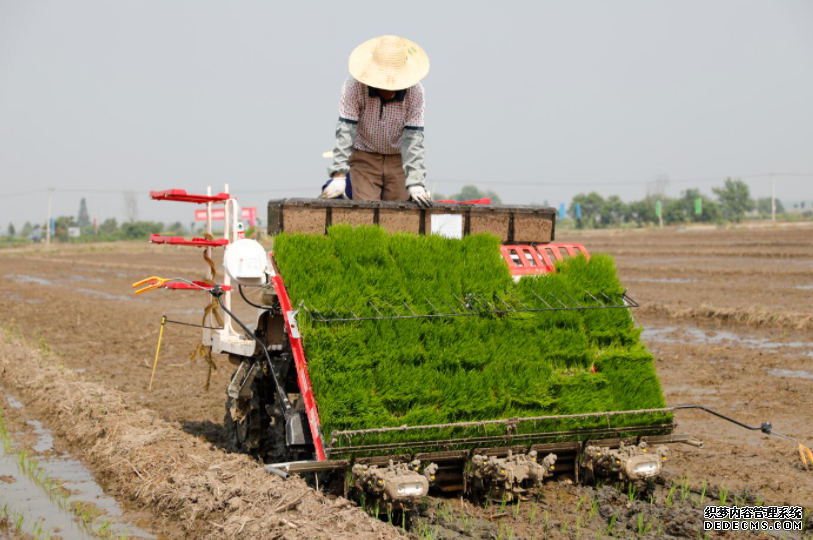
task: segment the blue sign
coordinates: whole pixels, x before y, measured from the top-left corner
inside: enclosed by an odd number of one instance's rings
[[[50,233],[53,237],[55,235],[54,224],[54,218],[51,218],[50,221]]]
[[[579,203],[575,203],[575,209],[576,217],[577,219],[581,219],[581,210],[580,205]]]
[[[565,204],[563,203],[561,203],[559,207],[559,217],[560,219],[564,219],[565,217]]]

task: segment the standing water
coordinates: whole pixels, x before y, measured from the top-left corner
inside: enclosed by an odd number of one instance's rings
[[[39,539],[59,537],[65,540],[82,540],[94,538],[131,538],[154,539],[155,536],[126,521],[122,511],[115,499],[105,494],[88,469],[68,454],[53,452],[53,438],[51,432],[35,419],[26,421],[36,439],[33,448],[35,453],[46,453],[35,458],[23,451],[18,451],[5,426],[0,401],[0,519],[5,519],[10,527]],[[24,404],[0,388],[10,408],[23,409]],[[0,539],[4,538],[4,533],[0,531]]]

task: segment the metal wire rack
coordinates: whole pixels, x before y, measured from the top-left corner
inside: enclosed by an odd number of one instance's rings
[[[333,306],[327,303],[322,307],[309,306],[302,302],[300,306],[314,322],[325,323],[334,323],[425,318],[443,318],[557,311],[573,311],[603,309],[625,309],[636,308],[640,305],[625,293],[611,293],[599,292],[593,294],[583,289],[581,296],[581,302],[566,292],[558,296],[551,293],[538,294],[532,291],[533,298],[520,299],[512,293],[496,294],[489,300],[476,292],[462,296],[452,295],[450,299],[438,298],[432,300],[426,297],[423,306],[411,305],[405,301],[393,302],[382,299],[376,301],[368,300],[363,310],[357,313],[345,304],[341,306]]]

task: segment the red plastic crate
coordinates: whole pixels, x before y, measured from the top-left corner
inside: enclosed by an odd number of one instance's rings
[[[504,245],[500,247],[501,254],[506,262],[512,275],[516,276],[546,274],[554,271],[554,265],[556,261],[562,261],[566,257],[576,256],[582,253],[589,261],[589,253],[583,245],[571,243],[551,243],[536,245]]]
[[[219,193],[213,196],[189,194],[184,189],[171,189],[162,191],[150,191],[150,198],[156,200],[161,200],[181,202],[187,202],[199,204],[222,202],[228,200],[231,196],[226,193]]]

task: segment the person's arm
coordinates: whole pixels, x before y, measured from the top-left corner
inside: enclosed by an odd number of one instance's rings
[[[349,160],[357,132],[358,127],[357,122],[346,119],[340,117],[336,127],[336,135],[335,146],[333,152],[333,163],[328,169],[328,173],[329,177],[340,176],[346,176],[349,171]]]
[[[417,186],[424,186],[424,181],[426,174],[424,155],[424,135],[423,128],[417,129],[418,128],[405,127],[401,140],[401,152],[404,170],[406,178],[406,187]]]
[[[361,84],[352,79],[348,79],[343,86],[340,103],[339,118],[336,128],[336,137],[332,164],[328,169],[328,177],[345,176],[349,171],[349,160],[357,132],[361,109]]]
[[[400,143],[402,159],[406,180],[406,187],[417,186],[424,186],[424,181],[426,174],[424,155],[424,121],[425,95],[423,87],[420,83],[410,90],[408,115],[405,120],[405,124]]]
[[[402,161],[406,179],[406,187],[412,200],[422,207],[431,207],[431,195],[425,188],[425,179],[426,173],[424,155],[424,108],[425,100],[423,86],[419,83],[411,88],[409,94],[408,111],[400,142]]]

